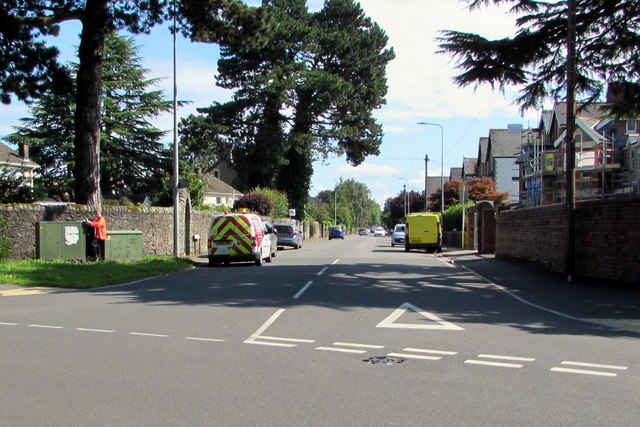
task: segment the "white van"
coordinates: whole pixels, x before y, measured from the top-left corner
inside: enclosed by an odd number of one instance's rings
[[[254,261],[256,265],[261,266],[263,261],[270,262],[277,254],[277,236],[273,227],[268,222],[264,222],[257,214],[225,214],[214,217],[209,228],[208,243],[208,257],[210,266],[215,266],[221,262],[228,263],[234,261]]]

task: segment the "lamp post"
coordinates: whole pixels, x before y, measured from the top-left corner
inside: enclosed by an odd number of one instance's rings
[[[176,2],[174,0],[172,5],[173,11],[173,149],[174,153],[173,164],[173,173],[174,177],[173,182],[173,231],[173,249],[174,257],[179,257],[180,255],[179,209],[179,162],[178,149],[177,126],[177,89],[176,64],[177,60],[176,56],[176,29]]]
[[[435,123],[421,122],[416,123],[420,125],[431,126],[436,126],[440,128],[441,140],[441,214],[444,218],[444,193],[445,192],[444,185],[444,175],[443,177],[444,169],[444,136],[443,127],[439,124]]]
[[[404,180],[406,184],[403,184],[403,194],[404,214],[406,220],[407,213],[410,213],[410,209],[408,206],[408,202],[409,200],[407,190],[408,179],[406,178],[397,178],[400,180]]]

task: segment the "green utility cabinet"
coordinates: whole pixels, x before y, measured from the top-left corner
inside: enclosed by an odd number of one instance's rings
[[[36,254],[38,259],[49,260],[59,259],[68,260],[86,260],[87,246],[86,228],[82,222],[66,221],[42,221],[37,223],[36,230]]]
[[[105,242],[105,261],[140,261],[143,257],[143,235],[142,231],[130,230],[107,230],[108,238]]]

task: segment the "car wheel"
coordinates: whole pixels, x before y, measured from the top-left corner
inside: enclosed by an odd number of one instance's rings
[[[258,266],[262,266],[263,264],[263,260],[260,252],[256,257],[255,261],[255,265]]]

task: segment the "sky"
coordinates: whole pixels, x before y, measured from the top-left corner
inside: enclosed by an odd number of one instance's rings
[[[522,117],[513,101],[518,97],[517,88],[507,89],[503,94],[487,86],[458,88],[451,80],[457,74],[451,57],[437,53],[437,39],[440,30],[456,30],[479,34],[485,37],[495,39],[513,35],[515,17],[504,8],[488,7],[469,12],[464,2],[456,0],[361,0],[360,4],[366,14],[385,31],[397,57],[387,65],[388,90],[385,104],[373,114],[383,126],[384,136],[379,156],[370,156],[358,167],[349,166],[345,157],[332,156],[328,160],[315,162],[310,192],[311,197],[324,190],[333,189],[340,179],[353,179],[366,185],[371,192],[371,196],[382,208],[387,198],[399,195],[405,186],[410,191],[422,192],[424,188],[425,156],[429,157],[428,176],[449,176],[450,167],[462,167],[463,158],[477,158],[479,138],[488,136],[490,129],[504,129],[510,124],[520,124],[525,127],[536,126],[540,112],[530,110]],[[178,99],[192,101],[189,105],[178,108],[178,120],[196,112],[196,108],[210,106],[214,101],[223,102],[230,99],[231,93],[215,86],[216,63],[219,51],[216,45],[197,43],[179,37],[177,43],[177,83]],[[173,56],[172,37],[166,26],[154,28],[150,34],[136,36],[140,57],[151,78],[161,78],[159,85],[169,100],[173,97]],[[0,138],[12,132],[20,118],[29,116],[28,107],[14,99],[11,105],[0,105]],[[63,24],[61,35],[53,41],[60,48],[62,60],[73,60],[81,27],[77,22]],[[172,131],[173,115],[167,114],[153,122],[158,128]],[[322,5],[322,0],[308,0],[310,11],[318,10]],[[173,136],[170,131],[165,143],[172,144]],[[255,6],[259,1],[245,0]],[[419,121],[434,125],[418,125]]]

